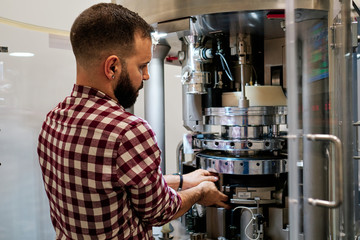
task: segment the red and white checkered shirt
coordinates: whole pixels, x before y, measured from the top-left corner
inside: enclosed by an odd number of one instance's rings
[[[160,152],[153,132],[146,121],[127,112],[117,102],[98,90],[88,87],[75,85],[71,96],[67,98],[48,114],[43,124],[39,137],[38,152],[45,188],[50,204],[50,210],[52,222],[56,231],[57,239],[152,239],[152,225],[161,225],[171,220],[178,211],[181,205],[181,199],[174,189],[167,186],[160,169]]]

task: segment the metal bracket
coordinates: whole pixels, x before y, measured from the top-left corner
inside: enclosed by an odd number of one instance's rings
[[[358,129],[356,129],[355,134],[356,138],[355,142],[356,146],[356,149],[359,154],[360,150],[358,139],[359,138],[358,135],[359,137],[358,133]],[[358,127],[360,127],[360,121],[356,121],[358,122],[353,123],[353,126]],[[352,158],[356,159],[360,159],[360,156],[355,156]]]
[[[8,53],[8,47],[4,46],[0,46],[0,52],[4,53]]]
[[[358,27],[358,23],[356,22],[352,22],[351,25],[351,33],[352,47],[355,48],[358,46],[359,42],[359,38],[360,36],[359,37],[357,29]]]
[[[336,21],[334,22],[333,23],[330,27],[329,35],[328,37],[329,41],[329,45],[332,50],[333,50],[338,47],[338,44],[336,42],[336,31],[339,26],[341,26],[341,21],[340,23],[338,19],[337,23]]]
[[[329,33],[331,33],[331,37],[329,37],[329,44],[331,49],[335,49],[336,45],[335,42],[336,42],[335,38],[336,39],[335,35],[336,25],[334,22],[332,26],[330,26],[330,30]]]

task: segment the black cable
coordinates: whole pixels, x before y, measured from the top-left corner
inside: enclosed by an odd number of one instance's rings
[[[352,1],[352,4],[355,10],[360,17],[360,10],[354,1]]]

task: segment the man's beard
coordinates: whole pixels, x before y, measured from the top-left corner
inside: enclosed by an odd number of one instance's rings
[[[136,90],[131,84],[131,83],[127,69],[125,69],[127,68],[123,69],[120,75],[120,78],[116,87],[114,90],[114,94],[120,104],[125,108],[129,108],[129,107],[133,106],[136,101],[138,94],[139,90],[143,87],[143,82],[142,82],[140,87]]]

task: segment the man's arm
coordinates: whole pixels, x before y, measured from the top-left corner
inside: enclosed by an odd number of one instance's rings
[[[202,170],[197,170],[191,173],[185,175],[183,186],[188,189],[177,193],[174,189],[178,188],[180,177],[175,175],[171,184],[175,188],[170,188],[162,174],[159,167],[160,163],[160,151],[154,138],[153,133],[147,124],[141,122],[137,125],[135,125],[122,136],[122,143],[118,149],[119,156],[117,160],[118,166],[119,183],[125,187],[133,210],[136,212],[136,215],[149,225],[161,225],[187,212],[193,204],[198,203],[207,206],[215,205],[227,207],[225,203],[227,196],[218,191],[214,183],[210,181],[204,181],[205,179],[216,180],[208,171]]]
[[[227,201],[228,197],[224,194],[219,191],[218,190],[213,182],[205,181],[192,188],[183,191],[179,191],[178,194],[180,195],[182,202],[181,206],[179,210],[173,218],[174,219],[178,218],[184,214],[196,203],[206,206],[210,206],[214,205],[225,208],[230,209],[229,205],[225,203]]]
[[[187,174],[183,174],[183,181],[182,190],[188,189],[192,187],[194,187],[200,184],[201,182],[206,181],[216,182],[218,179],[218,177],[207,171],[205,170],[199,169]],[[164,175],[165,180],[168,186],[176,190],[178,189],[180,181],[180,176],[178,175]]]

